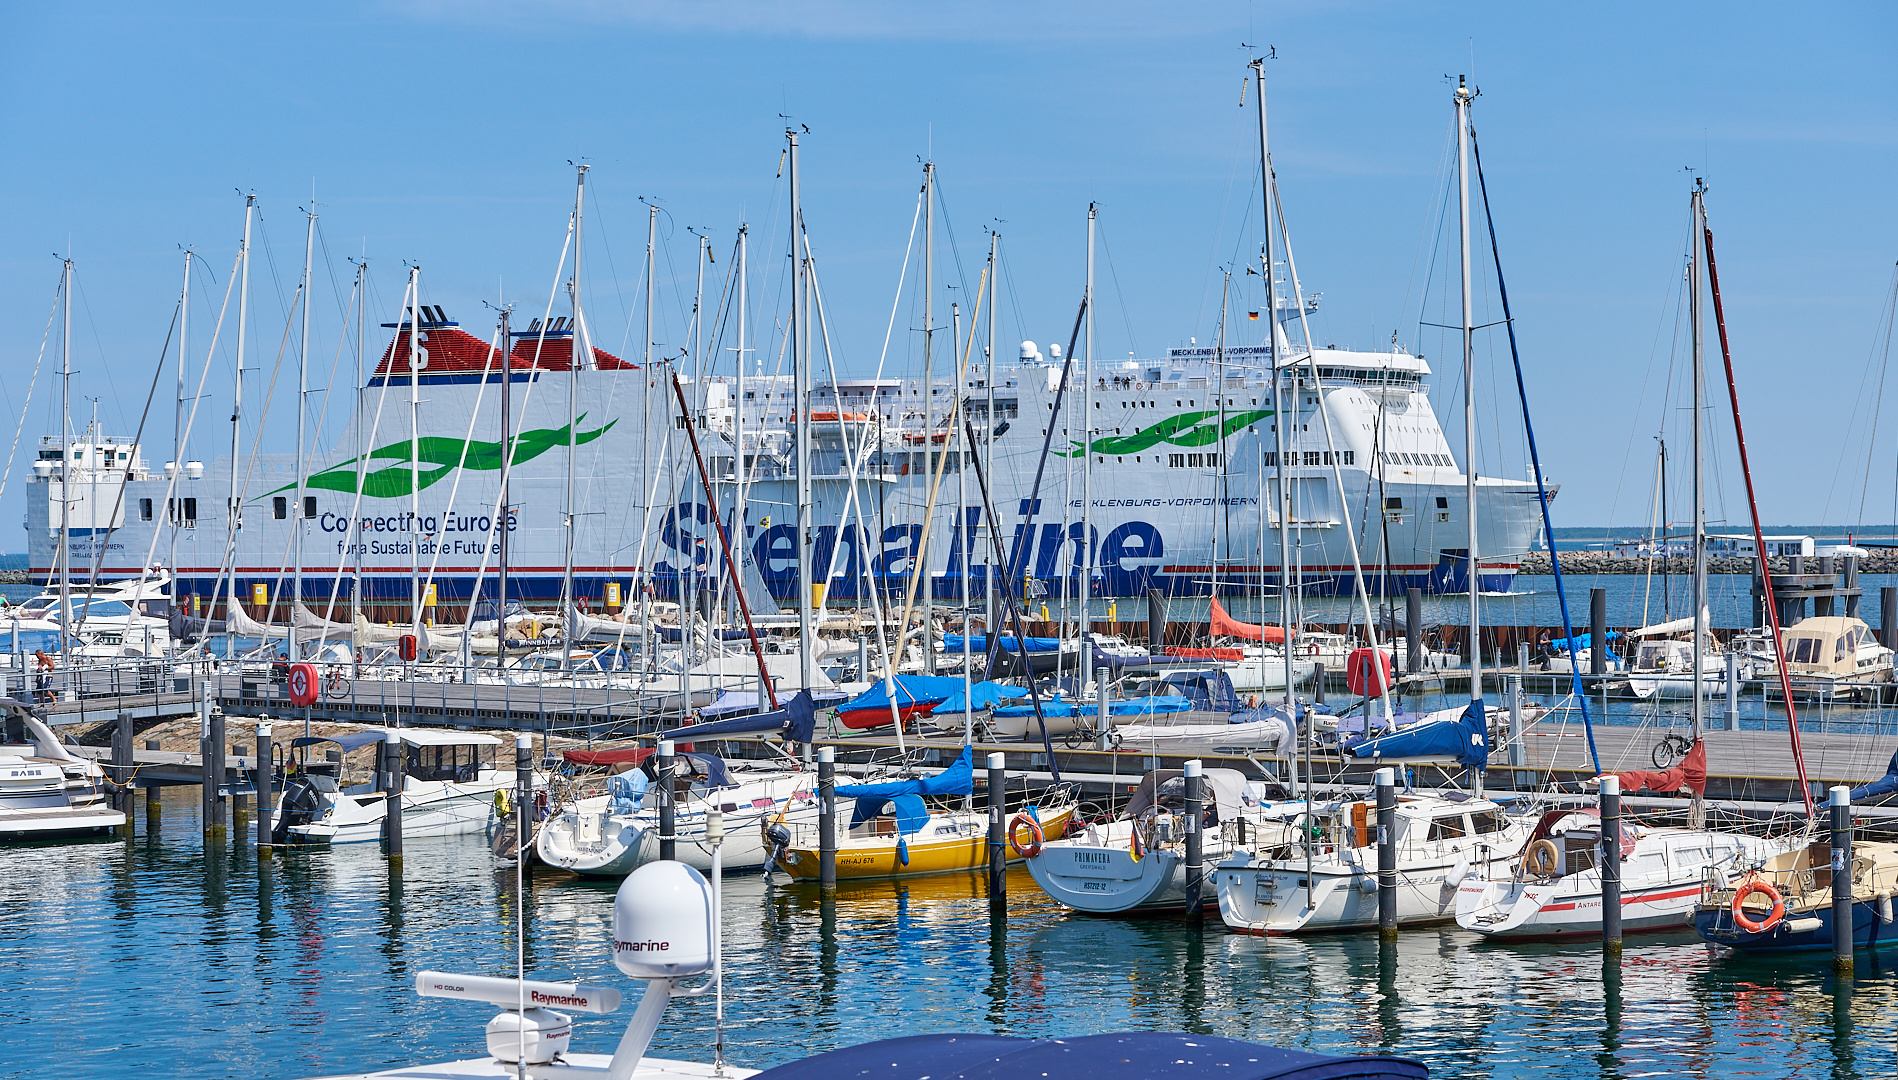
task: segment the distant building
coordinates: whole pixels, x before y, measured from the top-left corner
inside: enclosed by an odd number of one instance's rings
[[[1686,558],[1692,556],[1692,542],[1690,537],[1669,537],[1665,538],[1644,538],[1616,541],[1612,547],[1616,559]],[[1752,534],[1709,534],[1706,539],[1709,558],[1752,558],[1757,554]],[[1814,538],[1809,535],[1771,535],[1764,537],[1769,557],[1784,557],[1793,555],[1812,556],[1815,552]]]

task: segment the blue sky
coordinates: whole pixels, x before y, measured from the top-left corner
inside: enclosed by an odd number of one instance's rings
[[[805,126],[805,200],[837,347],[852,371],[875,366],[908,239],[923,155],[937,161],[944,203],[940,303],[975,283],[990,226],[1004,233],[1003,341],[1065,339],[1081,289],[1085,208],[1100,203],[1099,356],[1152,355],[1217,327],[1219,272],[1258,245],[1253,112],[1238,107],[1249,45],[1268,47],[1274,154],[1305,288],[1324,293],[1316,333],[1326,343],[1420,348],[1439,370],[1439,412],[1454,427],[1453,341],[1424,323],[1455,311],[1442,209],[1452,74],[1474,74],[1477,121],[1548,474],[1563,485],[1557,524],[1640,524],[1648,515],[1655,436],[1668,419],[1674,455],[1686,455],[1675,330],[1690,166],[1705,176],[1765,516],[1771,521],[1892,522],[1898,418],[1872,429],[1898,236],[1890,179],[1898,154],[1897,19],[1882,5],[1777,6],[1193,3],[545,2],[15,6],[0,71],[7,155],[0,176],[0,409],[18,418],[64,252],[78,260],[74,396],[119,432],[135,429],[176,297],[182,244],[205,256],[193,302],[197,364],[241,227],[240,189],[257,192],[263,212],[250,354],[273,363],[302,254],[303,208],[316,187],[323,232],[312,334],[313,367],[328,373],[352,256],[368,256],[382,314],[398,304],[405,261],[423,266],[426,296],[485,336],[498,290],[536,313],[545,305],[571,199],[572,159],[592,164],[587,286],[598,343],[638,352],[645,196],[665,207],[657,312],[662,353],[684,341],[695,228],[712,234],[723,274],[736,226],[751,223],[756,318],[783,316],[782,113]],[[1484,470],[1522,476],[1522,441],[1500,333],[1479,346]],[[1743,517],[1728,435],[1716,428],[1715,519]],[[23,425],[27,444],[56,425],[45,371]],[[899,312],[892,370],[914,363],[913,294]],[[169,450],[169,371],[148,431]],[[23,514],[17,461],[0,522]],[[214,365],[210,392],[229,394],[229,353]],[[204,427],[193,457],[229,438]]]

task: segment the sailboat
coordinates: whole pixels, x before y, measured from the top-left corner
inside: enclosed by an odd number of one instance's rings
[[[1627,636],[1633,643],[1627,670],[1629,691],[1637,698],[1685,698],[1724,695],[1727,689],[1728,669],[1725,654],[1707,626],[1708,617],[1704,607],[1698,616],[1674,620],[1630,631]],[[1736,667],[1736,681],[1742,684],[1752,679],[1751,663]]]
[[[1605,842],[1617,843],[1621,855],[1622,926],[1630,930],[1679,929],[1689,925],[1706,889],[1723,885],[1735,875],[1802,845],[1798,838],[1769,839],[1703,828],[1707,753],[1704,741],[1704,694],[1692,692],[1697,681],[1705,684],[1712,638],[1708,627],[1705,499],[1703,494],[1702,407],[1703,358],[1699,239],[1705,227],[1704,185],[1697,181],[1689,204],[1693,227],[1688,279],[1693,395],[1693,617],[1649,632],[1689,631],[1691,640],[1674,644],[1687,661],[1686,675],[1677,682],[1691,703],[1693,742],[1684,760],[1668,770],[1619,773],[1623,791],[1690,792],[1692,801],[1688,828],[1659,828],[1626,821],[1615,838],[1606,838],[1597,810],[1567,807],[1546,812],[1520,854],[1460,887],[1456,919],[1463,928],[1496,938],[1546,938],[1601,933],[1603,886],[1600,853]],[[1730,367],[1729,384],[1757,537],[1758,519]],[[1787,703],[1793,753],[1805,787],[1796,713]],[[1658,688],[1671,685],[1665,678],[1656,678]]]
[[[987,830],[989,811],[970,806],[974,784],[972,747],[966,745],[951,766],[933,775],[835,787],[838,798],[855,800],[847,826],[841,823],[836,840],[835,867],[837,880],[900,878],[974,870],[988,865]],[[1047,838],[1063,836],[1077,808],[1072,787],[1059,785],[1012,809],[1007,859],[1014,863]],[[820,876],[821,844],[815,825],[774,821],[764,825],[766,841],[775,848],[771,865],[798,880],[815,880]]]

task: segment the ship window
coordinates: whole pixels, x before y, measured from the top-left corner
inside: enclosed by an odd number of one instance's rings
[[[317,499],[313,496],[305,496],[303,500],[303,516],[306,518],[313,518],[317,516]]]
[[[1185,461],[1186,455],[1179,453],[1168,454],[1168,466],[1174,468],[1185,467]]]
[[[273,517],[280,520],[288,518],[288,501],[285,497],[279,496],[273,498]]]
[[[1278,464],[1276,451],[1269,451],[1264,454],[1264,465],[1270,467],[1274,467]]]
[[[1204,467],[1204,454],[1187,454],[1187,466],[1194,468]]]
[[[1306,451],[1304,454],[1304,464],[1307,466],[1317,466],[1321,464],[1321,452],[1315,451]]]
[[[188,497],[183,500],[183,518],[188,521],[195,521],[197,518],[197,500],[193,497]]]
[[[153,517],[153,500],[149,498],[141,498],[139,501],[140,519],[144,521],[150,521]]]
[[[1385,508],[1388,510],[1401,510],[1403,507],[1403,501],[1401,497],[1387,497],[1385,500]]]
[[[1343,464],[1352,466],[1355,462],[1355,452],[1348,450],[1342,452],[1343,456]]]
[[[1444,496],[1436,496],[1436,505],[1438,509],[1448,509],[1448,498]]]

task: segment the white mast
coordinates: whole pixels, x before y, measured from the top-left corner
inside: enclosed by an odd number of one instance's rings
[[[57,560],[59,580],[59,650],[61,665],[65,666],[70,661],[68,640],[71,624],[70,601],[70,511],[73,487],[72,454],[70,448],[71,307],[70,302],[73,262],[69,257],[63,260],[61,292],[62,314],[61,433],[59,441],[63,460],[60,471],[61,518],[59,551]]]
[[[177,477],[181,476],[184,465],[182,440],[185,423],[186,367],[188,360],[188,324],[189,284],[193,253],[187,249],[184,258],[184,269],[180,305],[180,331],[178,361],[178,379],[174,420],[173,476],[168,478],[172,505],[167,508],[167,519],[170,529],[170,553],[167,560],[171,579],[170,598],[174,609],[179,601],[179,579],[177,561],[178,532],[181,519],[179,508]]]
[[[241,508],[238,485],[241,413],[243,401],[243,378],[247,331],[251,228],[256,198],[251,194],[246,196],[245,216],[240,259],[239,318],[233,399],[230,470],[227,504],[227,542],[225,557],[230,564],[230,583],[226,607],[226,656],[231,657],[235,652],[231,617],[237,603],[237,585],[236,552],[238,533],[241,528]]]
[[[1095,239],[1098,208],[1092,201],[1088,208],[1086,254],[1085,341],[1081,444],[1083,448],[1082,566],[1078,600],[1081,619],[1078,636],[1084,644],[1091,640],[1091,600],[1094,562],[1091,529],[1094,410],[1093,397],[1095,382]],[[1083,648],[1076,670],[1077,680],[1084,682],[1092,663],[1091,649]]]
[[[584,187],[588,164],[576,164],[577,179],[574,218],[574,270],[569,287],[573,325],[570,329],[568,436],[565,488],[565,537],[563,595],[562,671],[570,671],[577,602],[574,579],[574,555],[577,526],[576,498],[577,414],[578,382],[585,336],[581,328],[583,308],[581,291]],[[585,359],[589,364],[592,358],[589,354]]]
[[[925,465],[924,474],[929,475],[928,462],[933,432],[933,401],[935,389],[933,382],[934,214],[933,169],[933,159],[924,165],[925,251],[924,255],[923,400],[923,439],[921,443]],[[924,675],[933,677],[936,673],[933,627],[933,583],[927,566],[919,560],[911,568],[912,574],[920,577],[922,591]],[[899,628],[899,651],[901,636],[908,628]],[[917,545],[926,552],[926,541]],[[926,531],[933,523],[924,522]]]
[[[810,520],[811,488],[809,464],[810,427],[809,420],[810,365],[808,329],[808,267],[803,248],[798,148],[798,132],[787,128],[792,245],[795,279],[792,294],[792,335],[795,425],[797,452],[795,480],[797,500],[796,526],[798,531],[798,598],[800,657],[800,677],[805,688],[812,684],[812,662],[815,645],[812,621],[812,575],[814,558]],[[803,750],[807,756],[811,753],[808,743]]]
[[[423,597],[420,586],[419,563],[419,549],[423,533],[421,516],[419,512],[419,377],[427,362],[421,339],[419,292],[419,266],[411,266],[407,291],[409,344],[407,362],[410,405],[410,523],[412,619],[411,626],[419,646],[422,636]]]
[[[735,400],[733,416],[734,476],[735,481],[734,510],[730,527],[731,532],[742,536],[746,527],[745,507],[749,469],[745,453],[743,428],[748,300],[748,224],[742,224],[738,230],[736,263],[737,287],[737,326]],[[768,700],[768,696],[761,693],[760,700]]]
[[[1476,472],[1476,410],[1473,383],[1473,316],[1470,193],[1468,161],[1470,119],[1469,111],[1474,95],[1461,76],[1455,95],[1459,211],[1464,423],[1466,462],[1467,539],[1467,566],[1469,602],[1469,638],[1470,698],[1480,709],[1483,698],[1480,629],[1480,593]]]
[[[1288,425],[1296,421],[1297,409],[1288,396],[1290,389],[1284,376],[1292,371],[1281,363],[1272,236],[1274,217],[1271,206],[1272,186],[1263,59],[1252,60],[1257,93],[1264,230],[1263,272],[1265,284],[1272,394],[1268,400],[1272,408],[1276,467],[1280,560],[1280,608],[1283,631],[1287,717],[1308,745],[1307,725],[1298,724],[1293,641],[1295,624],[1291,614],[1290,524],[1291,512],[1290,484],[1286,474]],[[1297,794],[1296,764],[1294,768],[1293,795]],[[1261,633],[1261,654],[1265,644]],[[1263,469],[1259,482],[1264,485]]]
[[[301,604],[301,586],[304,569],[304,538],[307,525],[304,513],[305,454],[308,381],[309,319],[315,220],[314,197],[307,216],[306,248],[302,285],[301,337],[299,355],[296,429],[296,484],[292,511],[289,515],[293,530],[294,566],[288,656],[293,661],[300,659],[299,647],[294,630],[297,612]]]
[[[651,402],[654,379],[652,368],[653,361],[657,206],[649,203],[648,235],[644,273],[645,285],[644,341],[642,355],[642,401],[643,431],[649,432],[653,425]],[[647,514],[651,512],[650,497],[653,487],[650,439],[641,437],[641,496],[648,499]],[[650,613],[650,604],[642,593],[642,623],[649,665],[656,670],[659,657],[657,636],[646,622],[646,613]],[[649,565],[642,568],[649,591],[651,587],[652,573]]]
[[[1703,338],[1698,243],[1691,243],[1688,275],[1692,371],[1692,415],[1693,561],[1692,602],[1694,625],[1692,646],[1691,721],[1693,738],[1697,743],[1704,735],[1704,702],[1701,684],[1705,644],[1709,633],[1707,603],[1706,525],[1702,439],[1704,342]],[[1693,237],[1698,238],[1705,233],[1704,182],[1697,180],[1691,198]],[[1697,794],[1692,801],[1690,826],[1698,829],[1704,825],[1704,801]]]

